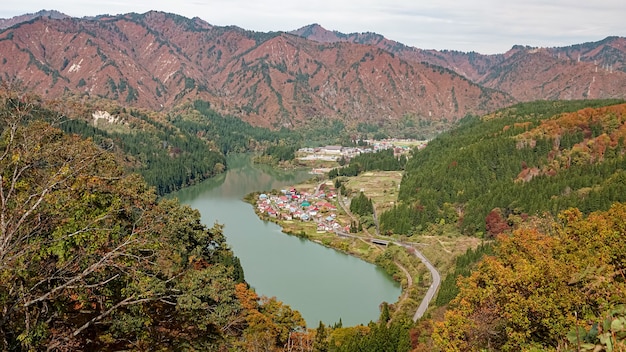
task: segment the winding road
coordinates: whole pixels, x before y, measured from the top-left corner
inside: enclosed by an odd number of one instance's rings
[[[388,242],[390,243],[407,248],[407,250],[419,258],[429,271],[432,278],[432,282],[421,302],[413,317],[413,321],[415,322],[421,318],[425,313],[429,305],[434,298],[438,290],[441,283],[441,275],[431,262],[416,248],[409,244],[400,242],[390,241]],[[342,208],[352,219],[356,221],[355,217],[346,206],[343,201],[341,194],[338,197],[338,202]],[[403,267],[396,263],[405,274],[407,278],[408,285],[407,289],[412,285],[413,281],[409,272]],[[335,232],[338,236],[362,239],[362,237],[346,233],[339,230]],[[378,220],[374,211],[374,219],[376,224],[377,234],[378,232]],[[375,238],[364,229],[370,241]]]
[[[394,244],[403,246],[413,253],[417,257],[418,257],[431,273],[432,282],[413,317],[414,322],[418,320],[423,316],[427,309],[430,303],[434,298],[437,291],[441,283],[441,276],[439,272],[425,256],[418,250],[414,247],[408,244],[397,242],[393,242]]]

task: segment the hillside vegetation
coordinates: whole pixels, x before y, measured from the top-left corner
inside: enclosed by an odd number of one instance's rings
[[[577,208],[563,211],[547,230],[526,225],[510,235],[499,235],[494,256],[487,256],[468,278],[460,280],[460,293],[452,303],[443,322],[436,324],[434,338],[439,349],[450,351],[476,351],[485,349],[493,351],[622,351],[626,349],[626,247],[623,238],[626,228],[626,205],[617,202],[606,211],[594,212],[585,217]]]
[[[139,173],[161,195],[177,190],[221,173],[226,169],[225,157],[211,142],[181,130],[168,122],[164,114],[142,109],[123,107],[113,102],[102,99],[83,100],[76,96],[69,95],[62,99],[53,100],[42,98],[22,89],[18,84],[1,84],[0,89],[0,96],[6,99],[12,96],[27,108],[30,115],[54,125],[65,133],[78,135],[90,139],[101,148],[119,156],[121,165],[128,171]]]
[[[626,106],[617,101],[604,101],[537,102],[520,104],[482,117],[468,117],[454,130],[442,134],[430,142],[427,148],[413,153],[406,166],[406,172],[401,184],[398,206],[380,216],[382,232],[410,235],[426,228],[431,224],[451,223],[456,225],[462,233],[470,235],[481,234],[492,235],[514,227],[527,217],[548,212],[554,215],[570,207],[578,207],[583,213],[608,208],[614,201],[626,201],[625,147],[626,125]]]
[[[208,228],[201,224],[199,213],[172,200],[157,200],[157,196],[139,175],[127,173],[116,156],[90,140],[63,133],[57,126],[64,121],[50,121],[51,113],[58,115],[59,111],[42,108],[27,95],[4,93],[0,100],[0,312],[0,350],[18,351],[46,349],[63,351],[96,350],[251,350],[259,346],[269,350],[286,344],[289,332],[305,328],[301,315],[274,299],[259,298],[245,283],[241,266],[226,243],[220,225]]]

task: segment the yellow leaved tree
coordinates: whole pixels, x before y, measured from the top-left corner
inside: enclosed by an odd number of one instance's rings
[[[561,213],[550,231],[541,231],[531,228],[523,228],[516,231],[511,236],[499,235],[494,257],[486,257],[470,277],[460,280],[460,293],[452,303],[444,321],[436,326],[434,340],[442,350],[459,351],[500,350],[504,351],[537,350],[579,350],[584,343],[602,345],[600,338],[603,332],[596,323],[626,301],[626,204],[614,204],[609,210],[593,213],[586,217],[578,210],[572,209]]]

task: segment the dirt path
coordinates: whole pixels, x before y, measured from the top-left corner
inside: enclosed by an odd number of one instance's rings
[[[399,303],[400,303],[407,299],[408,297],[409,292],[408,288],[412,287],[413,285],[413,280],[412,276],[408,270],[400,263],[396,261],[395,262],[396,266],[402,270],[407,278],[407,287],[404,291],[398,302]],[[397,304],[399,306],[402,304]]]

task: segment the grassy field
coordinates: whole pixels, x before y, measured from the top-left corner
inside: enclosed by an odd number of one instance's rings
[[[344,184],[347,189],[351,190],[356,194],[361,191],[372,200],[377,213],[380,214],[393,206],[397,200],[399,187],[401,182],[403,173],[399,171],[369,171],[361,174],[355,177],[348,178]]]

